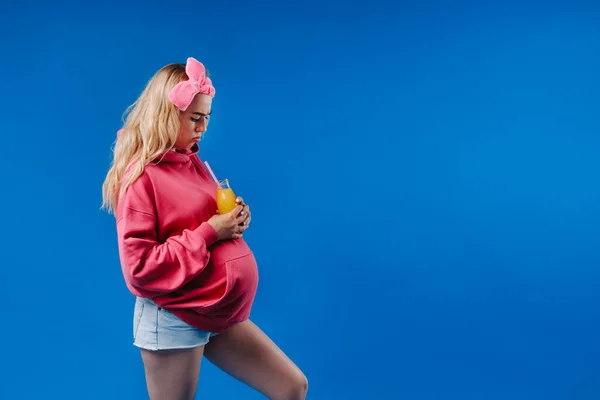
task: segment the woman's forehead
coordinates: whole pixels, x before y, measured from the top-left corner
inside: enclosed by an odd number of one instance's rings
[[[186,111],[193,113],[199,113],[207,115],[211,112],[212,99],[210,96],[203,94],[197,94],[192,101]]]

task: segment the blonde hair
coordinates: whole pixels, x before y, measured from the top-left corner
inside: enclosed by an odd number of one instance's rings
[[[125,191],[143,172],[146,165],[158,157],[173,149],[178,136],[180,126],[179,111],[169,100],[168,93],[179,82],[188,79],[184,64],[175,63],[164,66],[149,80],[143,91],[136,101],[126,109],[123,130],[116,140],[113,152],[113,160],[102,187],[103,201],[102,208],[107,210],[111,213],[115,213],[119,198]]]

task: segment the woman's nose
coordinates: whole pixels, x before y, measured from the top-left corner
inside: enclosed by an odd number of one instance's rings
[[[206,131],[207,125],[206,121],[204,120],[201,121],[197,123],[195,128],[196,132],[200,132],[204,133]]]

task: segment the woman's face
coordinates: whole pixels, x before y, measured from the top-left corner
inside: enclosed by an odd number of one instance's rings
[[[179,116],[180,120],[180,128],[177,140],[174,146],[178,149],[189,149],[200,140],[201,136],[206,132],[211,112],[212,97],[200,93],[196,95],[186,111],[182,111]]]

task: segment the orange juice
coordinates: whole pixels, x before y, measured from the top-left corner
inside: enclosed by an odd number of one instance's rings
[[[231,188],[220,188],[222,189],[217,189],[217,193],[216,197],[218,209],[220,214],[225,214],[233,210],[237,205],[236,200],[236,196]]]

